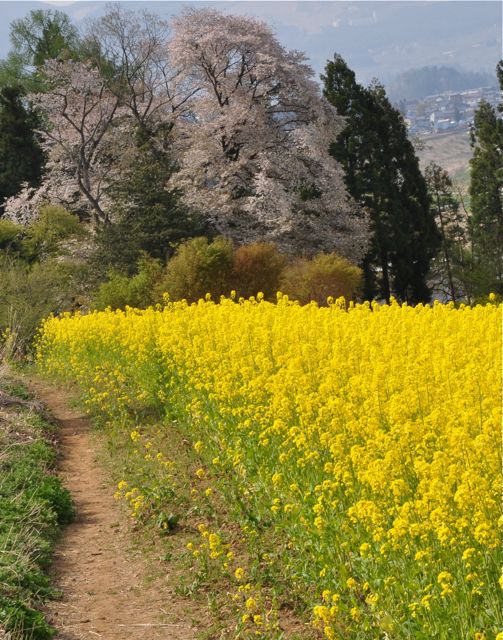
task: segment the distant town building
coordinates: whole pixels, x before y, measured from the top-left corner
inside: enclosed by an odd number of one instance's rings
[[[422,100],[402,101],[400,105],[401,110],[404,114],[406,124],[411,135],[425,135],[460,129],[467,129],[473,121],[474,113],[481,100],[485,100],[494,107],[501,101],[499,87],[481,87],[481,88],[458,92],[448,92],[438,95],[428,96]]]

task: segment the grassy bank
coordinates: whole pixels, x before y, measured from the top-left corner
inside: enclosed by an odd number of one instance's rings
[[[30,397],[25,388],[6,376],[4,371],[0,379],[0,623],[0,636],[15,640],[21,639],[44,640],[53,637],[54,631],[47,622],[41,609],[46,600],[56,595],[50,584],[47,572],[54,543],[62,525],[72,520],[73,510],[70,496],[54,473],[56,454],[53,426],[45,419],[36,403],[30,402]]]

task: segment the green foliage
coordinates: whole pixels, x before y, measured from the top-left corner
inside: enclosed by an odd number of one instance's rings
[[[179,246],[174,257],[168,263],[165,274],[157,287],[158,295],[167,292],[172,300],[186,299],[190,301],[197,301],[208,293],[217,301],[222,294],[229,293],[231,286],[231,279],[233,260],[233,249],[231,241],[223,237],[217,237],[211,243],[206,237],[199,237],[184,242]]]
[[[273,243],[258,242],[239,247],[234,253],[231,280],[232,285],[239,295],[247,298],[260,292],[264,294],[265,299],[275,299],[275,294],[279,290],[281,274],[286,264],[286,259]]]
[[[20,410],[5,415],[4,427],[0,435],[0,547],[0,629],[4,629],[13,639],[49,640],[56,632],[46,621],[43,614],[39,609],[45,600],[54,594],[44,570],[50,561],[52,548],[61,526],[71,521],[75,512],[69,492],[61,486],[61,482],[54,474],[55,452],[50,443],[50,428],[39,416]]]
[[[0,61],[0,87],[11,86],[21,86],[26,93],[43,91],[45,87],[44,80],[39,71],[44,62],[49,59],[58,59],[79,58],[83,55],[82,46],[77,29],[72,25],[68,16],[63,12],[56,10],[32,10],[26,17],[12,22],[10,29],[10,37],[12,48],[6,59]]]
[[[5,251],[14,251],[19,252],[21,249],[21,243],[24,232],[24,228],[20,225],[16,224],[10,220],[6,219],[0,219],[0,250]]]
[[[65,52],[77,48],[79,41],[77,29],[72,25],[68,15],[58,10],[32,10],[27,17],[15,21],[11,24],[10,37],[14,50],[22,56],[28,65],[40,66],[48,59],[55,59]]]
[[[20,86],[26,94],[40,90],[40,82],[32,72],[26,66],[22,56],[14,51],[10,51],[6,58],[0,61],[0,87],[5,87]]]
[[[311,260],[305,259],[296,260],[284,270],[281,279],[281,291],[290,297],[304,304],[314,301],[321,305],[326,305],[328,297],[338,298],[343,295],[347,301],[355,298],[361,289],[362,281],[362,270],[344,258],[334,253],[329,254],[320,254]]]
[[[66,245],[69,241],[86,238],[87,233],[76,216],[70,213],[60,206],[54,205],[43,205],[40,209],[40,215],[29,224],[25,226],[17,224],[7,219],[0,219],[0,246],[7,254],[21,259],[27,263],[40,262],[47,258],[65,255]]]
[[[28,350],[33,336],[42,319],[51,313],[57,313],[75,308],[88,276],[86,265],[68,256],[68,243],[83,238],[87,235],[78,218],[59,206],[45,205],[40,208],[39,217],[26,226],[17,225],[8,220],[0,220],[0,333],[9,330],[15,353],[22,354]]]
[[[73,309],[81,287],[84,269],[81,264],[53,259],[30,265],[18,259],[3,255],[0,259],[0,333],[8,329],[14,341],[14,350],[18,355],[26,352],[30,347],[32,339],[42,319],[51,314]]]
[[[471,179],[469,191],[471,202],[471,214],[469,220],[470,233],[472,244],[472,254],[474,282],[474,295],[484,297],[490,292],[503,293],[503,122],[491,105],[483,101],[475,113],[473,126],[471,134],[474,151],[471,163]],[[503,69],[501,61],[497,70],[500,84],[503,91]],[[499,106],[498,111],[503,110],[503,103]]]
[[[30,261],[38,260],[59,255],[64,249],[64,242],[73,239],[82,239],[87,235],[85,229],[80,223],[78,217],[70,213],[61,206],[48,204],[42,206],[38,217],[27,226],[22,245],[23,256]]]
[[[94,260],[95,264],[104,269],[114,269],[130,275],[135,271],[139,257],[143,253],[165,262],[173,255],[175,246],[184,239],[205,234],[206,228],[200,217],[180,203],[180,191],[170,188],[169,180],[176,168],[170,153],[170,129],[161,127],[155,133],[138,129],[136,133],[136,149],[130,158],[126,158],[121,173],[121,178],[110,191],[113,222],[98,229],[96,237],[97,249]]]
[[[0,88],[0,215],[3,210],[4,200],[16,194],[24,181],[33,186],[37,184],[40,179],[44,158],[44,154],[36,138],[35,130],[40,124],[35,114],[23,104],[22,96],[24,92],[18,87],[7,87]]]
[[[403,300],[413,303],[429,301],[431,293],[426,283],[430,262],[437,252],[440,238],[430,206],[425,180],[421,174],[413,146],[408,139],[406,127],[401,114],[391,106],[383,87],[376,82],[367,89],[356,82],[355,75],[340,55],[327,64],[324,77],[324,95],[346,119],[346,126],[331,146],[331,153],[344,167],[346,184],[351,195],[369,212],[372,232],[370,249],[363,263],[365,283],[363,296],[367,299],[379,297],[389,300],[391,293]]]
[[[108,280],[100,285],[95,297],[93,306],[100,311],[108,307],[114,309],[122,309],[126,306],[144,308],[158,301],[154,292],[162,274],[162,266],[160,261],[144,256],[139,260],[138,272],[135,276],[131,277],[115,272],[111,273]]]

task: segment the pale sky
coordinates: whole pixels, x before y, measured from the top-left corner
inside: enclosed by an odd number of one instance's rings
[[[279,39],[285,46],[306,52],[317,74],[323,70],[327,60],[336,52],[342,54],[361,80],[367,82],[374,76],[386,81],[399,72],[415,67],[430,65],[451,65],[470,70],[493,71],[501,53],[501,25],[502,5],[499,1],[459,0],[435,1],[403,0],[399,2],[386,0],[352,2],[343,0],[335,1],[259,1],[232,0],[211,2],[204,0],[197,2],[134,0],[122,3],[131,8],[144,7],[168,17],[177,13],[187,4],[210,6],[229,12],[248,14],[268,22],[275,30]],[[5,56],[9,49],[8,35],[10,22],[37,8],[59,8],[67,13],[78,26],[85,18],[97,16],[106,10],[106,1],[69,0],[38,2],[32,0],[0,1],[0,57]]]

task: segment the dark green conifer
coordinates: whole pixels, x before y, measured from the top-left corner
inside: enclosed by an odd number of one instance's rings
[[[180,202],[180,192],[170,186],[169,180],[176,168],[169,151],[170,131],[162,128],[155,132],[147,131],[139,127],[136,134],[136,144],[132,156],[125,159],[121,172],[121,178],[110,191],[111,202],[112,222],[99,229],[97,234],[98,250],[98,261],[105,267],[111,267],[130,274],[135,271],[140,256],[144,254],[164,262],[173,254],[175,247],[181,240],[204,234],[207,230],[198,217]]]
[[[363,263],[365,283],[364,294],[367,299],[381,297],[388,300],[392,294],[412,303],[429,301],[431,294],[426,280],[431,260],[439,247],[439,235],[430,206],[425,180],[419,169],[419,164],[412,145],[407,136],[406,126],[400,113],[391,105],[382,86],[377,81],[367,88],[357,83],[354,74],[340,55],[335,55],[333,61],[328,62],[323,76],[325,96],[346,119],[346,125],[331,147],[332,154],[342,165],[345,171],[346,184],[351,195],[369,212],[372,235],[370,249]]]
[[[496,109],[483,100],[475,113],[471,134],[471,140],[474,151],[471,161],[470,202],[471,213],[469,219],[469,225],[472,247],[473,272],[476,283],[476,295],[484,296],[491,292],[503,294],[503,121],[497,112],[503,110],[503,103]],[[503,65],[501,60],[497,68],[498,79],[503,92]]]
[[[22,88],[8,86],[0,89],[0,216],[3,211],[5,199],[14,195],[18,192],[22,183],[26,182],[33,186],[37,184],[40,178],[44,160],[44,154],[38,142],[35,131],[39,125],[36,115],[24,104]]]

